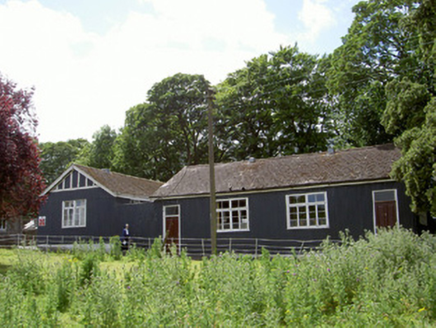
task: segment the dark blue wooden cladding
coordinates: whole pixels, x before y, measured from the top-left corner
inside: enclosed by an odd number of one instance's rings
[[[51,192],[46,203],[41,207],[39,215],[46,217],[46,226],[38,228],[38,234],[45,235],[75,235],[106,236],[121,235],[123,229],[125,224],[129,223],[132,236],[153,237],[158,236],[162,234],[162,220],[156,217],[155,204],[151,202],[133,202],[130,200],[113,197],[101,188],[91,188],[89,189],[66,190],[58,192]],[[62,201],[86,199],[86,227],[62,228]]]
[[[284,191],[264,191],[221,196],[217,194],[217,199],[247,198],[249,206],[249,231],[241,231],[217,232],[218,238],[255,238],[309,240],[321,240],[329,237],[335,239],[340,238],[340,232],[348,231],[353,237],[357,238],[364,235],[366,231],[374,231],[373,191],[397,189],[399,219],[400,225],[408,229],[419,230],[417,216],[410,211],[410,200],[405,194],[403,185],[396,182],[381,182],[375,183],[348,185],[342,185],[296,189]],[[325,191],[327,195],[328,224],[327,228],[312,227],[308,228],[296,228],[288,229],[287,222],[287,209],[286,196],[294,194],[304,194]],[[173,204],[179,204],[181,213],[181,238],[209,238],[210,231],[209,199],[205,197],[197,197],[174,200],[161,200],[156,202],[161,205],[157,208],[157,217],[162,216],[162,206]]]

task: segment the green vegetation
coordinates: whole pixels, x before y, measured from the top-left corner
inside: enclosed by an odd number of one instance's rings
[[[436,237],[428,234],[418,236],[404,229],[380,232],[377,236],[370,233],[356,242],[344,234],[341,246],[325,241],[322,252],[289,257],[271,256],[265,250],[259,259],[227,253],[195,262],[187,256],[161,253],[158,241],[148,253],[135,248],[120,260],[116,261],[108,254],[101,255],[101,250],[92,247],[78,258],[71,254],[44,253],[26,250],[0,250],[0,266],[7,269],[0,276],[0,301],[3,306],[0,316],[0,325],[6,327],[22,326],[43,327],[170,327],[214,327],[341,326],[386,326],[393,327],[416,326],[432,326],[436,320]]]

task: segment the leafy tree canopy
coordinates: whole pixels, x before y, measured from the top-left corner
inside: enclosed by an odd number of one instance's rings
[[[93,138],[92,143],[88,143],[81,151],[78,157],[75,161],[78,163],[96,168],[112,168],[112,163],[114,156],[114,144],[117,137],[117,132],[108,125],[104,125],[98,131],[93,134]]]
[[[116,141],[116,148],[114,162],[114,168],[122,172],[148,178],[166,181],[185,165],[197,164],[207,162],[207,95],[209,88],[209,82],[201,75],[189,75],[180,73],[156,83],[148,92],[148,102],[131,108],[127,113],[124,127]]]
[[[328,73],[329,80],[328,85],[330,90],[337,98],[337,105],[341,139],[342,143],[361,146],[385,143],[392,141],[393,136],[387,132],[381,122],[381,118],[387,106],[385,90],[387,84],[398,76],[413,75],[416,67],[420,65],[415,51],[418,47],[419,35],[413,30],[405,27],[406,20],[415,9],[418,1],[400,0],[370,0],[359,2],[353,9],[355,16],[348,33],[343,39],[343,45],[336,49],[330,59],[331,63],[331,68]]]
[[[52,142],[40,143],[41,153],[41,160],[40,167],[46,180],[47,184],[51,184],[55,180],[74,162],[78,161],[79,157],[83,150],[89,147],[89,142],[85,139],[72,139],[74,140],[62,141],[54,143]]]
[[[328,141],[333,132],[330,125],[330,101],[327,96],[325,73],[326,66],[324,60],[316,56],[301,52],[296,47],[282,47],[276,52],[259,56],[248,62],[246,67],[229,75],[227,79],[218,86],[216,95],[218,111],[217,116],[217,131],[218,145],[227,158],[239,160],[252,156],[262,158],[298,152],[311,152],[325,149]]]
[[[410,61],[410,68],[401,72],[392,79],[386,86],[387,106],[382,118],[382,122],[388,132],[398,136],[395,140],[397,145],[401,147],[403,156],[400,160],[395,163],[392,173],[393,177],[405,183],[407,192],[412,198],[412,209],[417,212],[425,212],[430,211],[436,217],[436,95],[435,83],[436,65],[436,5],[434,1],[415,1],[413,7],[401,22],[403,29],[413,35],[413,40],[416,44],[416,48],[407,55],[413,58]]]
[[[39,151],[33,134],[36,128],[37,124],[32,108],[32,102],[33,90],[28,91],[17,89],[16,84],[0,75],[0,218],[14,218],[20,216],[35,215],[38,211],[40,205],[43,200],[40,196],[45,187],[39,166]]]

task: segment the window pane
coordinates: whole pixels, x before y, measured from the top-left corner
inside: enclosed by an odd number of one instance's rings
[[[73,224],[73,220],[74,210],[70,208],[68,211],[68,226],[72,226]]]
[[[222,229],[222,214],[223,213],[219,212],[217,214],[217,229],[220,230]]]
[[[308,202],[311,203],[315,202],[316,200],[316,195],[314,194],[310,194],[312,195],[308,195]]]
[[[84,226],[85,224],[85,209],[84,207],[80,209],[79,214],[79,225]]]
[[[319,193],[321,194],[317,194],[316,197],[316,201],[319,202],[323,202],[325,201],[325,197],[324,193]]]
[[[327,224],[326,219],[325,217],[320,217],[318,221],[319,221],[319,225],[326,225]]]
[[[304,206],[300,206],[299,208],[298,206],[299,221],[299,225],[302,226],[307,226],[307,214],[306,207]]]
[[[230,219],[229,212],[224,212],[223,221],[223,229],[230,229]]]
[[[290,204],[294,204],[297,203],[297,197],[294,196],[290,196],[289,198],[289,202]]]
[[[391,201],[395,200],[395,192],[394,190],[391,190],[387,191],[376,191],[374,194],[375,201]]]
[[[80,212],[81,211],[77,210],[74,216],[74,225],[77,226],[79,225],[80,219],[79,221],[80,217]]]
[[[298,196],[297,201],[299,203],[304,203],[306,202],[306,198],[305,195],[300,195],[302,196]]]
[[[165,209],[165,214],[166,216],[171,215],[178,215],[179,213],[179,207],[177,206],[166,206]]]
[[[318,217],[319,225],[325,225],[327,224],[326,217],[326,212],[325,205],[319,205],[318,208]]]
[[[239,212],[237,211],[232,211],[232,217],[233,225],[233,229],[238,229],[239,227]]]
[[[232,204],[232,208],[236,208],[239,207],[239,203],[238,200],[234,200],[230,203]]]
[[[309,205],[309,218],[312,219],[316,219],[316,207],[315,205],[311,205],[310,207]]]

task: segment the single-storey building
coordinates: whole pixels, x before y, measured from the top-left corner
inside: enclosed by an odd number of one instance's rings
[[[81,165],[73,164],[55,181],[44,191],[43,195],[48,195],[47,202],[40,207],[38,222],[38,235],[63,236],[109,236],[120,235],[126,223],[130,225],[131,236],[152,237],[161,235],[161,218],[156,217],[155,204],[151,201],[150,197],[163,183],[113,172],[106,169],[97,169]]]
[[[251,249],[258,239],[269,240],[274,244],[284,241],[290,245],[295,241],[321,241],[328,237],[338,240],[340,232],[347,230],[355,239],[369,231],[377,232],[377,227],[402,226],[417,232],[424,230],[434,231],[435,225],[434,219],[425,215],[416,215],[410,209],[410,199],[405,193],[404,184],[393,180],[390,176],[392,164],[401,157],[400,150],[390,144],[344,150],[286,156],[264,159],[250,159],[243,161],[215,164],[217,228],[217,238],[235,245],[241,239],[244,247]],[[205,254],[210,246],[210,208],[209,165],[186,166],[166,183],[153,181],[80,165],[73,165],[45,190],[44,195],[48,195],[47,202],[41,207],[38,220],[38,235],[53,236],[112,236],[121,234],[125,223],[129,223],[131,234],[136,237],[151,238],[161,237],[182,247],[203,248],[199,252]]]
[[[264,159],[250,159],[243,161],[215,164],[217,217],[217,238],[250,239],[322,240],[328,237],[337,239],[341,231],[348,230],[352,236],[357,238],[367,231],[376,231],[377,227],[391,227],[399,225],[417,231],[428,228],[431,223],[424,214],[421,218],[410,211],[410,199],[406,196],[404,185],[390,178],[392,164],[401,157],[400,151],[393,144],[308,154],[301,154]],[[209,190],[209,165],[197,165],[185,167],[166,183],[159,188],[152,196],[160,206],[156,206],[157,216],[162,218],[162,235],[176,241],[192,238],[205,238],[210,236]]]

